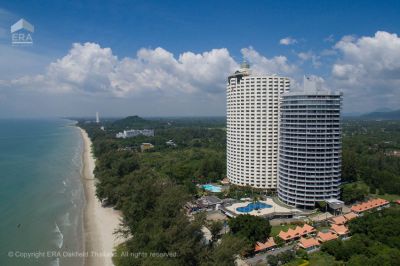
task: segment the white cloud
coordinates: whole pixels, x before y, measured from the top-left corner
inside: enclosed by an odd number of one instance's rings
[[[266,57],[261,55],[255,50],[251,47],[241,49],[243,56],[250,61],[253,72],[259,74],[277,74],[286,75],[294,73],[298,70],[297,66],[289,63],[287,57],[283,56],[277,56],[270,58],[270,59]]]
[[[225,91],[226,77],[239,68],[238,64],[230,55],[228,50],[224,48],[209,51],[201,53],[185,52],[176,57],[171,53],[162,48],[150,49],[144,48],[139,50],[134,58],[128,57],[120,59],[115,56],[110,48],[103,48],[94,43],[77,44],[76,42],[65,56],[48,65],[46,71],[40,75],[30,76],[25,76],[6,82],[10,86],[56,93],[76,93],[122,97],[128,97],[134,95],[144,95],[149,96],[153,94],[158,96],[175,97],[182,94],[201,94],[211,96]],[[255,73],[265,73],[290,74],[297,70],[296,66],[289,64],[287,58],[283,56],[277,56],[270,59],[263,56],[251,47],[240,50],[244,57],[248,59]]]
[[[397,35],[382,31],[377,31],[373,37],[366,36],[358,38],[352,36],[344,36],[334,47],[340,52],[341,56],[332,68],[332,74],[334,82],[344,90],[350,101],[354,102],[353,108],[365,108],[368,103],[373,103],[382,106],[397,108],[400,101],[400,39]]]
[[[0,40],[4,40],[9,39],[11,38],[10,33],[10,26],[14,23],[15,23],[17,18],[16,15],[9,11],[5,9],[0,7]]]
[[[297,40],[291,37],[287,37],[282,39],[278,42],[282,45],[292,45],[298,42],[297,41]]]
[[[309,51],[305,52],[301,52],[296,55],[304,62],[307,61],[311,61],[313,67],[316,68],[320,67],[321,65],[320,59],[321,57],[313,52],[314,51]]]

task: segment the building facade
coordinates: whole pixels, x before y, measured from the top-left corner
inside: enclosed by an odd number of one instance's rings
[[[314,89],[287,93],[282,96],[281,111],[281,120],[279,153],[278,186],[278,196],[283,203],[301,208],[314,208],[316,202],[328,199],[338,199],[340,194],[341,168],[341,134],[340,117],[342,94],[333,92]]]
[[[133,129],[131,130],[125,130],[116,134],[116,138],[128,138],[135,137],[141,135],[149,137],[153,137],[154,135],[154,129]]]
[[[241,68],[232,75],[228,77],[227,92],[227,176],[230,182],[237,185],[244,186],[248,185],[256,188],[271,189],[276,189],[277,185],[277,174],[279,131],[280,103],[281,95],[289,90],[290,82],[289,78],[276,76],[260,76],[252,75],[248,66],[245,62]]]

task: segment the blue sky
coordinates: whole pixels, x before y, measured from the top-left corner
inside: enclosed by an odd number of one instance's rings
[[[400,63],[392,62],[399,57],[399,39],[396,34],[400,32],[400,1],[394,1],[234,1],[3,1],[0,5],[0,111],[2,116],[88,115],[98,110],[107,115],[126,115],[136,113],[142,115],[225,115],[224,81],[227,76],[245,56],[260,74],[279,74],[290,76],[297,84],[304,74],[317,76],[327,86],[345,91],[344,112],[361,112],[382,108],[395,108],[400,96],[393,87],[399,86]],[[9,27],[20,18],[24,18],[35,26],[34,43],[31,47],[11,47]],[[362,105],[355,102],[359,98],[366,99]],[[180,60],[180,55],[187,59]]]

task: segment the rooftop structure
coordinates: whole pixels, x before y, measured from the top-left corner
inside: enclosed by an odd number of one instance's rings
[[[221,199],[215,196],[203,196],[196,202],[204,207],[214,207],[218,204],[220,204],[222,203]]]
[[[347,222],[346,218],[342,215],[340,216],[338,216],[331,218],[332,223],[338,225],[342,225],[346,223]]]
[[[343,225],[347,223],[349,221],[353,219],[358,217],[356,213],[352,212],[346,214],[334,217],[333,217],[330,219],[333,224],[339,225]]]
[[[330,231],[326,232],[318,232],[317,237],[318,240],[323,243],[324,242],[331,241],[329,240],[334,240],[338,238],[338,235]]]
[[[383,199],[377,198],[375,199],[369,200],[369,201],[354,205],[351,208],[352,211],[358,214],[366,211],[381,207],[389,204],[389,201]]]
[[[296,238],[304,236],[315,232],[315,228],[307,224],[304,224],[303,227],[298,226],[294,229],[289,228],[287,232],[283,231],[279,231],[281,232],[277,235],[283,240],[286,241],[297,239]]]
[[[320,246],[320,243],[314,238],[302,238],[304,237],[300,238],[299,243],[298,241],[298,246],[307,250],[315,249],[316,247]]]
[[[276,244],[273,238],[274,237],[269,237],[267,241],[263,243],[261,242],[257,242],[255,248],[255,252],[263,251],[271,248],[276,247]]]
[[[325,201],[328,205],[329,208],[336,212],[338,211],[341,212],[341,210],[342,210],[344,206],[344,202],[340,200],[332,198],[330,199],[325,200]]]
[[[358,217],[356,213],[353,212],[349,212],[349,213],[343,215],[346,219],[348,221],[352,220]]]
[[[340,225],[332,224],[330,230],[334,233],[335,233],[340,236],[347,235],[349,232],[348,228],[344,225]]]

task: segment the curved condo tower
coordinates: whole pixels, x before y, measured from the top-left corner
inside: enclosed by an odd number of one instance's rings
[[[342,94],[329,91],[316,90],[315,85],[311,89],[307,87],[304,91],[287,93],[282,96],[281,115],[281,128],[279,156],[279,169],[278,196],[283,203],[301,208],[313,208],[316,202],[328,199],[338,199],[340,194],[341,166],[341,136],[340,115]]]
[[[290,81],[287,77],[271,76],[259,76],[251,74],[247,63],[243,63],[240,70],[228,77],[227,92],[227,176],[230,182],[234,184],[243,186],[248,185],[257,188],[272,189],[276,189],[277,185],[277,168],[278,154],[280,102],[282,93],[289,91]]]

